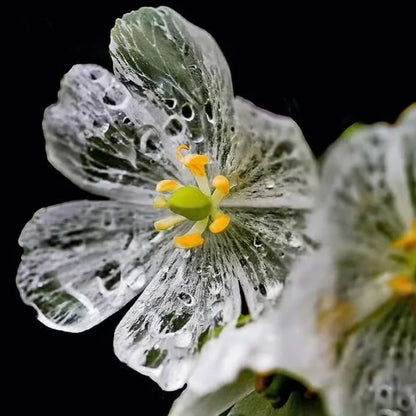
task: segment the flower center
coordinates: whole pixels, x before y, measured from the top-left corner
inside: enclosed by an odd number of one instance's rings
[[[403,255],[407,265],[407,271],[394,277],[389,281],[389,285],[392,290],[397,296],[404,297],[412,295],[416,295],[416,221],[413,221],[411,229],[398,239],[394,241],[392,245],[394,249],[398,251]]]
[[[215,234],[225,231],[231,222],[231,217],[221,211],[219,207],[221,201],[229,194],[230,186],[229,180],[225,176],[219,175],[214,177],[212,184],[214,190],[212,194],[204,166],[209,163],[209,157],[205,155],[192,154],[182,155],[183,150],[189,151],[189,147],[185,145],[180,145],[177,151],[178,160],[192,173],[198,186],[185,186],[174,180],[169,179],[159,182],[156,187],[156,192],[171,194],[170,197],[161,194],[155,198],[154,207],[160,209],[168,209],[173,213],[154,223],[156,230],[161,231],[167,230],[184,221],[188,220],[195,223],[185,235],[175,237],[174,242],[176,247],[188,249],[203,245],[204,241],[202,235],[208,226],[210,220],[209,230]]]

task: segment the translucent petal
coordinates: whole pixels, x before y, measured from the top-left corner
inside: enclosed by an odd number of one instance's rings
[[[213,174],[217,174],[229,152],[232,123],[232,86],[229,68],[221,51],[211,36],[206,32],[188,22],[174,11],[166,7],[160,7],[156,9],[146,7],[125,15],[122,19],[118,19],[111,35],[110,51],[113,59],[115,73],[137,99],[142,101],[151,102],[156,106],[155,115],[159,126],[175,130],[176,138],[186,144],[190,141],[194,153],[209,155],[212,161],[210,168]]]
[[[320,252],[307,257],[296,265],[290,276],[289,283],[277,307],[268,311],[253,323],[248,324],[241,328],[225,328],[218,340],[212,340],[203,350],[197,365],[188,382],[188,388],[201,396],[208,394],[221,386],[232,383],[245,368],[264,373],[281,369],[302,378],[305,385],[317,387],[325,384],[331,374],[328,356],[333,339],[331,335],[318,333],[316,320],[318,300],[325,291],[332,293],[333,289],[327,252]]]
[[[155,231],[153,225],[155,214],[150,210],[131,204],[106,201],[77,201],[50,207],[38,211],[24,228],[19,241],[24,250],[17,277],[17,284],[24,302],[34,307],[37,311],[39,320],[50,327],[71,332],[80,332],[97,324],[118,310],[144,288],[165,260],[167,241],[173,237],[170,233],[160,234]],[[158,249],[160,254],[153,255]]]
[[[314,243],[306,234],[306,217],[307,213],[305,210],[280,207],[275,209],[255,208],[233,208],[226,211],[232,218],[231,224],[224,235],[233,251],[227,261],[233,263],[241,284],[250,313],[253,317],[257,317],[266,305],[271,305],[279,299],[285,284],[288,275],[295,261],[302,255],[314,247]]]
[[[235,403],[239,401],[249,394],[254,389],[255,377],[253,373],[247,371],[241,373],[237,380],[230,384],[220,388],[212,393],[205,396],[199,396],[187,388],[175,402],[168,416],[207,416],[218,415],[225,411]]]
[[[324,178],[319,211],[314,217],[315,236],[324,242],[321,249],[297,264],[288,277],[288,284],[277,308],[266,313],[255,322],[239,329],[224,330],[219,339],[211,342],[204,348],[197,366],[188,384],[188,388],[201,396],[232,382],[244,368],[259,372],[282,370],[299,378],[307,385],[324,393],[334,416],[364,415],[375,414],[379,416],[414,415],[415,379],[415,298],[395,299],[387,283],[397,272],[409,273],[409,266],[398,253],[393,253],[391,242],[402,234],[412,219],[408,177],[403,162],[413,152],[403,146],[414,147],[414,136],[403,140],[404,134],[399,124],[394,126],[378,125],[356,131],[353,137],[341,139],[329,154],[324,167]],[[384,384],[393,387],[381,392],[382,398],[388,398],[391,390],[394,400],[385,405],[375,401],[378,388]]]
[[[272,320],[261,317],[256,321],[247,324],[241,328],[237,328],[230,326],[226,327],[218,338],[210,340],[203,349],[200,357],[188,381],[188,389],[194,396],[203,397],[212,393],[224,386],[231,385],[246,368],[255,372],[265,372],[276,369],[275,354],[280,360],[280,355],[276,347],[280,344],[276,335],[277,331]],[[272,317],[269,312],[268,317]]]
[[[405,173],[405,152],[403,140],[403,127],[399,124],[391,126],[381,123],[361,128],[353,134],[337,141],[327,153],[323,167],[321,192],[319,200],[320,206],[319,215],[314,228],[320,239],[337,240],[337,244],[352,245],[358,250],[377,252],[379,257],[388,250],[392,241],[398,238],[409,229],[413,218],[409,189]],[[412,143],[411,147],[416,147],[416,134],[413,130]]]
[[[236,98],[234,102],[236,131],[224,174],[231,180],[233,185],[230,196],[224,201],[223,206],[273,207],[282,206],[293,208],[311,208],[313,201],[313,197],[317,184],[317,176],[316,165],[312,154],[299,128],[293,120],[287,117],[277,116],[259,108],[241,98]]]
[[[176,160],[176,149],[183,141],[171,136],[160,123],[158,106],[144,100],[139,101],[132,97],[128,90],[105,69],[95,65],[75,65],[65,76],[62,81],[57,103],[46,109],[43,124],[48,156],[49,160],[58,170],[83,189],[118,200],[135,201],[145,204],[151,205],[157,183],[164,179],[189,180],[189,176]]]
[[[410,195],[413,208],[413,215],[416,219],[416,143],[416,103],[405,112],[401,126],[400,126],[402,133],[405,151],[405,167]]]
[[[224,237],[219,235],[207,239],[202,248],[191,251],[177,249],[163,263],[152,281],[121,322],[116,331],[114,343],[115,351],[119,359],[138,371],[151,377],[165,390],[173,390],[182,387],[185,382],[194,359],[204,341],[229,322],[235,322],[240,314],[240,299],[238,281],[238,270],[229,259],[235,256]]]
[[[354,300],[371,281],[382,282],[404,271],[404,261],[401,254],[392,249],[392,243],[410,229],[414,216],[411,201],[411,191],[409,170],[411,161],[406,162],[406,158],[411,158],[416,147],[416,125],[399,121],[396,125],[378,124],[355,129],[351,135],[347,134],[336,142],[327,154],[323,169],[321,190],[317,212],[311,222],[311,235],[325,243],[331,244],[335,266],[338,298]]]
[[[409,416],[414,416],[416,412],[416,320],[414,309],[414,302],[407,301],[392,305],[388,311],[353,333],[344,347],[338,359],[338,371],[336,379],[327,387],[326,392],[329,410],[336,416],[364,416],[373,415],[388,416],[392,415]]]

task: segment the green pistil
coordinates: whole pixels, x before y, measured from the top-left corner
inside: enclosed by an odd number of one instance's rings
[[[168,201],[168,206],[171,211],[192,221],[199,221],[209,216],[211,212],[212,206],[211,199],[198,188],[191,186],[186,186],[178,189],[174,192]]]

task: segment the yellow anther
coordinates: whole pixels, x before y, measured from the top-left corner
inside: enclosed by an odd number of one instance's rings
[[[186,220],[186,218],[182,216],[178,215],[171,215],[169,216],[164,218],[160,220],[155,222],[154,225],[155,229],[159,231],[165,231]]]
[[[162,180],[157,184],[156,189],[157,192],[169,192],[169,193],[173,192],[179,188],[183,187],[182,186],[180,183],[175,180]]]
[[[164,196],[158,195],[160,196],[156,196],[155,201],[154,199],[153,207],[158,209],[162,209],[167,207],[168,205],[168,201]]]
[[[185,164],[185,159],[182,154],[182,150],[190,151],[189,150],[189,146],[185,145],[180,145],[177,150],[177,156],[179,160],[182,164]]]
[[[393,247],[398,250],[410,251],[416,248],[416,221],[414,221],[411,230],[406,233],[400,238],[396,240],[392,243]]]
[[[204,240],[201,235],[201,233],[193,233],[195,234],[191,234],[180,236],[175,237],[174,240],[175,246],[178,248],[188,249],[201,246],[204,242]]]
[[[199,177],[206,177],[205,165],[209,163],[209,157],[205,155],[191,154],[184,156],[182,154],[182,150],[189,150],[189,147],[186,145],[180,145],[177,150],[177,156],[180,162],[189,169],[192,174]]]
[[[390,280],[388,284],[390,288],[394,294],[400,297],[404,297],[416,294],[416,284],[411,279],[409,275],[405,274],[400,274]]]
[[[225,214],[221,214],[210,224],[209,229],[212,233],[217,234],[222,232],[226,230],[228,227],[230,223],[231,219],[231,217]]]
[[[213,187],[220,192],[224,196],[228,195],[229,193],[230,187],[230,183],[228,179],[224,176],[222,175],[218,175],[213,179],[212,183]]]

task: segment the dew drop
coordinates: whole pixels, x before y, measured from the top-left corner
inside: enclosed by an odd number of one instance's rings
[[[144,154],[150,158],[154,161],[160,160],[161,156],[160,149],[160,141],[159,136],[157,131],[154,127],[148,126],[143,126],[143,130],[142,128],[141,131],[139,146],[139,151]]]
[[[257,235],[254,237],[253,244],[256,248],[258,248],[262,247],[262,243],[258,235]]]
[[[264,285],[265,284],[261,284],[259,285],[259,289],[260,293],[264,296],[267,296],[267,291]]]
[[[191,306],[194,302],[195,301],[192,295],[189,294],[185,292],[181,292],[178,296],[181,301],[187,306]]]
[[[205,140],[204,137],[200,136],[196,137],[191,137],[192,142],[196,144],[202,143]]]
[[[92,69],[90,72],[90,76],[91,80],[95,81],[102,77],[103,73],[98,69]]]
[[[266,189],[273,189],[275,185],[275,182],[271,180],[267,180],[269,181],[266,181],[265,185]]]
[[[208,121],[212,122],[213,120],[213,111],[211,103],[208,101],[205,105],[205,110],[207,117]]]
[[[176,100],[172,98],[173,99],[165,99],[164,101],[168,108],[172,109],[175,108],[176,104],[177,104]]]
[[[194,112],[191,106],[187,103],[182,106],[182,115],[185,120],[189,121],[193,119],[194,117]]]
[[[183,126],[181,122],[176,118],[171,118],[169,122],[167,124],[165,128],[165,131],[168,135],[173,136],[179,135],[182,131],[183,130]]]

